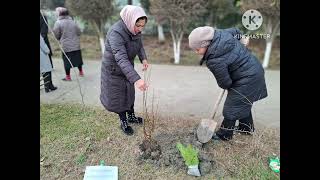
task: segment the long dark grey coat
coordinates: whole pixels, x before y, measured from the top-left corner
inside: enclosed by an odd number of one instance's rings
[[[241,32],[235,28],[229,28],[231,29],[222,30],[216,29],[213,39],[200,63],[200,66],[205,60],[207,66],[215,77],[219,86],[224,89],[228,89],[228,94],[224,105],[223,114],[224,118],[231,120],[236,120],[249,116],[253,102],[261,99],[267,97],[267,90],[264,75],[264,70],[261,64],[254,55],[252,55],[249,51],[235,36],[239,36]]]
[[[134,59],[138,54],[140,61],[147,58],[143,46],[140,33],[136,35],[131,34],[122,20],[120,20],[112,26],[108,32],[106,37],[105,50],[104,56],[102,61],[101,74],[101,89],[100,100],[106,109],[112,112],[118,113],[130,110],[131,107],[134,103],[135,97],[135,93],[134,84],[137,80],[141,79],[139,75],[134,68]]]

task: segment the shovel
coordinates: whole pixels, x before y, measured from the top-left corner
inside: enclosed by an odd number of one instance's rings
[[[224,94],[225,90],[223,89],[220,94],[214,107],[214,113],[212,117],[212,119],[202,119],[200,124],[199,125],[197,129],[197,137],[199,142],[203,143],[207,143],[212,137],[216,128],[218,122],[214,121],[214,118],[218,109],[218,107],[221,101]]]

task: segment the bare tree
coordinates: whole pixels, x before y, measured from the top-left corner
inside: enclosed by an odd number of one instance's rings
[[[160,43],[164,42],[165,41],[165,37],[163,29],[163,25],[165,21],[165,20],[161,15],[160,17],[159,15],[155,17],[157,23],[158,35],[158,39]]]
[[[86,20],[93,26],[97,33],[99,38],[102,54],[104,53],[104,27],[108,19],[110,18],[114,11],[113,0],[66,0],[66,5],[69,10],[74,14]]]
[[[174,52],[174,63],[179,65],[180,61],[180,49],[181,43],[183,36],[188,24],[193,20],[197,19],[199,15],[205,12],[205,7],[206,3],[205,0],[163,0],[159,1],[155,0],[150,0],[150,5],[151,3],[150,9],[151,13],[156,14],[163,17],[169,21],[170,29],[171,36],[172,36]]]
[[[150,14],[154,16],[157,24],[158,36],[158,41],[161,43],[165,41],[165,36],[163,30],[164,18],[160,15],[154,14]],[[143,7],[146,11],[147,13],[151,13],[150,10],[150,0],[140,0],[140,2]]]
[[[258,10],[262,15],[264,20],[263,27],[265,32],[270,35],[270,36],[271,37],[266,39],[266,47],[263,62],[263,67],[266,68],[268,67],[270,58],[273,41],[275,37],[278,33],[280,28],[280,0],[242,0],[241,5],[242,10],[245,12],[246,10],[253,9]]]
[[[229,14],[236,12],[237,10],[234,4],[233,0],[208,0],[208,4],[207,7],[209,14],[208,20],[208,24],[213,26],[213,27],[217,28],[218,23],[221,19]]]

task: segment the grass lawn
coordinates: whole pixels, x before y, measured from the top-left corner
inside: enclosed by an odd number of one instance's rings
[[[139,144],[143,139],[143,127],[138,125],[132,125],[135,132],[134,136],[125,136],[120,129],[117,115],[98,108],[83,107],[76,104],[41,104],[40,109],[40,167],[41,179],[45,180],[50,179],[66,179],[70,180],[77,179],[82,180],[83,178],[85,167],[91,165],[98,165],[100,160],[104,160],[107,165],[119,166],[119,179],[199,179],[191,176],[187,175],[185,169],[178,169],[172,166],[155,166],[151,163],[138,163],[137,158],[137,149]],[[274,153],[279,156],[280,152],[280,138],[279,129],[257,128],[256,133],[252,136],[235,135],[233,141],[227,142],[210,142],[206,144],[206,148],[200,150],[213,155],[215,163],[213,169],[210,173],[200,178],[201,179],[280,179],[278,174],[274,173],[268,166],[268,157]],[[193,129],[198,122],[187,120],[176,122],[169,119],[160,119],[156,124],[154,137],[166,133],[176,137],[178,133],[188,132]]]

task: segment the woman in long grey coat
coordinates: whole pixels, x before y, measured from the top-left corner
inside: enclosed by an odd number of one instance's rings
[[[73,19],[69,16],[69,11],[65,8],[60,7],[56,9],[59,14],[58,20],[55,22],[53,30],[55,36],[60,42],[64,51],[67,56],[67,58],[62,52],[62,57],[66,74],[66,77],[62,79],[65,81],[71,81],[70,71],[72,67],[76,67],[78,67],[79,71],[79,76],[83,76],[84,75],[82,67],[83,63],[81,51],[80,46],[80,38],[81,32],[79,27]],[[69,58],[72,64],[72,66],[71,65],[68,59]]]
[[[264,70],[261,64],[253,54],[244,46],[248,41],[243,41],[247,38],[241,38],[242,34],[237,28],[231,28],[223,30],[217,29],[208,26],[195,28],[189,35],[189,46],[199,54],[203,55],[200,65],[206,61],[206,65],[215,77],[219,87],[228,90],[228,94],[224,105],[223,112],[224,119],[220,129],[215,133],[221,140],[228,140],[232,138],[236,120],[239,120],[239,130],[247,134],[251,134],[254,130],[253,120],[251,110],[253,103],[268,96],[264,75]]]
[[[54,86],[52,82],[52,75],[51,77],[52,66],[49,57],[50,50],[46,44],[43,38],[40,33],[40,72],[42,75],[44,79],[45,92],[47,93],[51,91],[53,91],[57,89],[58,88]]]
[[[147,17],[143,9],[137,6],[127,5],[120,12],[121,19],[113,25],[111,27],[108,32],[106,37],[105,52],[102,62],[101,73],[101,91],[100,98],[101,102],[106,109],[119,115],[120,121],[120,126],[124,133],[128,135],[133,135],[133,130],[127,123],[142,123],[143,119],[135,116],[134,109],[135,91],[134,84],[142,91],[146,90],[147,86],[141,78],[134,68],[134,60],[137,54],[145,70],[148,68],[148,64],[141,38],[141,33],[147,21]]]

